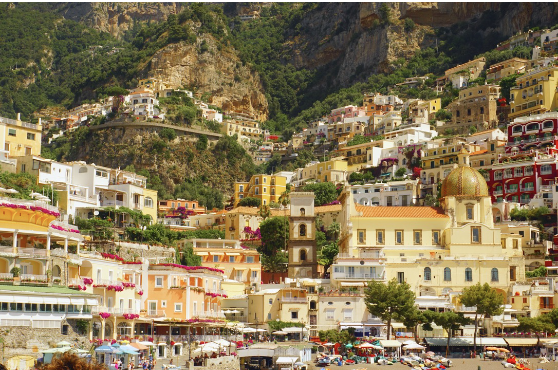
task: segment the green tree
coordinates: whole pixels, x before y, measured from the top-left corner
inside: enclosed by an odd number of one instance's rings
[[[398,320],[402,320],[414,312],[415,298],[415,294],[411,291],[410,287],[406,282],[402,283],[398,283],[396,279],[391,279],[387,284],[377,281],[372,281],[368,282],[368,286],[365,291],[365,303],[369,313],[378,317],[387,324],[387,339],[390,340],[391,330],[391,324],[393,319]]]
[[[398,177],[403,177],[406,173],[406,169],[403,167],[399,168],[395,173],[395,176]]]
[[[547,275],[547,270],[545,266],[541,266],[532,271],[526,271],[526,277],[530,278],[539,277],[546,277]]]
[[[168,128],[163,128],[159,133],[159,137],[163,138],[161,139],[166,139],[170,141],[174,140],[177,136],[176,132],[174,129]]]
[[[435,114],[436,121],[437,120],[443,121],[447,121],[451,120],[452,116],[451,112],[448,111],[444,109],[439,109]]]
[[[287,249],[287,243],[289,239],[289,223],[287,217],[280,216],[276,217],[272,217],[260,222],[261,246],[257,248],[260,253],[268,257],[276,255],[279,251]]]
[[[196,145],[196,149],[199,151],[203,151],[207,149],[208,143],[208,139],[206,135],[200,135],[198,138]]]
[[[556,329],[555,324],[545,315],[534,317],[528,317],[518,316],[519,324],[517,328],[518,331],[532,332],[536,333],[537,338],[539,338],[539,333],[543,332],[550,333],[554,333]]]
[[[414,21],[410,18],[406,18],[404,22],[404,28],[405,32],[409,33],[413,31],[414,30],[416,26]]]
[[[330,267],[333,263],[339,252],[339,250],[337,242],[332,242],[321,247],[318,254],[318,263],[324,267],[324,273],[327,273]]]
[[[287,271],[288,267],[288,258],[287,253],[279,250],[275,254],[269,255],[262,255],[262,266],[263,270],[271,274],[271,279],[273,282],[275,273],[283,273]]]
[[[500,294],[487,283],[483,285],[479,284],[464,288],[459,301],[466,307],[476,307],[475,314],[474,349],[476,353],[476,341],[478,325],[478,319],[479,315],[489,316],[500,315],[503,311],[504,297]]]
[[[261,205],[259,210],[258,211],[258,216],[262,217],[263,220],[265,220],[271,216],[271,206],[269,205]]]
[[[186,266],[201,266],[202,261],[201,256],[195,254],[192,243],[188,242],[184,248],[185,249],[179,250],[177,247],[175,255],[177,263]]]
[[[238,204],[238,206],[255,207],[259,207],[261,204],[261,199],[253,197],[247,197],[242,199],[241,199]]]
[[[461,326],[469,324],[471,320],[465,317],[464,317],[462,313],[456,313],[452,311],[445,311],[447,312],[434,313],[433,318],[435,323],[445,329],[448,334],[446,350],[446,357],[449,356],[449,347],[450,341],[454,331],[459,329]]]
[[[319,206],[327,204],[337,199],[337,193],[336,188],[334,184],[330,182],[323,182],[321,183],[308,184],[303,187],[303,191],[308,192],[314,192],[315,200],[315,205]]]
[[[350,141],[348,141],[346,145],[347,147],[362,144],[367,143],[371,141],[370,138],[364,136],[360,134],[356,134]]]

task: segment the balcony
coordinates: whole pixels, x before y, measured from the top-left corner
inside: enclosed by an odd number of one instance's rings
[[[197,317],[201,319],[204,318],[224,319],[225,317],[224,313],[221,311],[206,311],[202,312],[198,312],[198,313],[193,315],[193,317]]]
[[[545,305],[541,305],[540,308],[541,309],[554,309],[555,307],[555,305],[553,304],[543,304]]]
[[[47,284],[48,282],[48,276],[46,275],[23,274],[22,274],[20,276],[20,281],[21,283],[30,284]]]
[[[248,317],[247,315],[240,315],[226,314],[227,316],[226,315],[227,320],[234,321],[242,322],[244,323],[249,322]]]
[[[92,308],[91,312],[93,315],[97,315],[102,312],[106,312],[112,314],[110,315],[118,316],[122,316],[125,314],[140,314],[140,310],[133,309],[127,308],[129,309],[117,307],[101,307],[97,306]]]
[[[370,280],[380,280],[382,279],[381,275],[376,274],[358,273],[334,273],[333,276],[336,279],[349,279]]]
[[[534,187],[521,187],[521,191],[524,192],[531,192],[535,191]]]
[[[494,176],[494,180],[502,180],[502,175],[500,172],[499,174],[495,174]]]
[[[117,206],[124,206],[124,202],[123,201],[115,200],[103,200],[100,205],[102,206],[100,207]]]
[[[503,195],[503,190],[497,190],[493,191],[493,194],[496,195]]]
[[[166,317],[166,312],[163,310],[148,310],[146,313],[146,317],[152,318],[165,317]]]
[[[308,301],[308,299],[303,297],[280,297],[280,301],[284,303],[307,303]]]
[[[31,248],[18,248],[18,253],[20,257],[33,258],[46,258],[47,253],[47,249]]]

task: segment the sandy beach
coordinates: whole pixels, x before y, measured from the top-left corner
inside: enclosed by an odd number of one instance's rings
[[[452,359],[453,363],[452,367],[449,369],[456,370],[502,370],[506,368],[498,361],[486,361],[478,359]],[[331,370],[338,369],[356,370],[365,369],[382,369],[387,368],[396,370],[397,369],[403,370],[404,369],[411,369],[411,367],[399,363],[389,366],[382,366],[374,364],[345,365],[341,367],[334,365],[327,366],[326,368]],[[531,358],[529,360],[531,364],[526,366],[532,370],[542,369],[547,370],[558,370],[558,362],[551,362],[544,364],[539,364],[538,358]],[[312,365],[308,368],[319,370],[323,367]]]

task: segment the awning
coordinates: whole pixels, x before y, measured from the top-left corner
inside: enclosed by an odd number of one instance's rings
[[[29,298],[28,296],[28,303],[39,304],[43,303],[44,301],[43,297],[30,296]]]
[[[504,347],[508,345],[503,338],[489,337],[485,338],[483,337],[481,338],[477,337],[477,346],[504,346]],[[474,337],[463,337],[461,338],[451,338],[449,346],[473,346]],[[447,342],[447,338],[425,338],[427,343],[432,346],[446,346]]]
[[[56,299],[58,300],[58,304],[61,304],[66,305],[71,303],[70,300],[70,298],[63,297]]]
[[[43,299],[45,304],[56,304],[58,303],[58,299],[53,297],[44,297]]]
[[[402,343],[396,340],[380,340],[380,345],[385,348],[387,347],[388,348],[401,347]]]
[[[341,282],[341,286],[350,287],[364,287],[364,282]]]
[[[71,304],[76,305],[84,305],[85,303],[85,299],[83,298],[76,298],[72,297],[70,298]]]
[[[201,256],[206,256],[210,254],[207,252],[201,252],[195,251],[195,254]]]
[[[86,304],[89,305],[94,306],[98,305],[98,300],[95,298],[86,298]]]
[[[395,322],[396,323],[392,322],[392,324],[391,324],[394,329],[404,329],[407,327],[404,324]]]
[[[230,253],[232,252],[226,252],[226,255],[231,256],[238,256],[241,254],[236,252]]]
[[[518,346],[522,347],[535,346],[539,343],[537,338],[504,338],[504,339],[508,344],[510,346]]]
[[[298,357],[279,357],[276,362],[276,364],[289,364],[291,365],[298,361]]]
[[[248,268],[244,267],[233,267],[234,270],[245,270]]]
[[[281,330],[287,333],[301,333],[301,332],[306,329],[302,327],[286,327]]]
[[[15,302],[14,296],[10,295],[0,295],[0,302],[5,302],[10,303]]]
[[[211,255],[214,255],[221,256],[225,254],[222,252],[211,252]]]

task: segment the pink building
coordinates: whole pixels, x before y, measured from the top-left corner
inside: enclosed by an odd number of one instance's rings
[[[366,117],[366,109],[363,107],[359,107],[352,105],[343,107],[332,110],[328,118],[328,123],[341,122],[346,118],[362,117]]]

